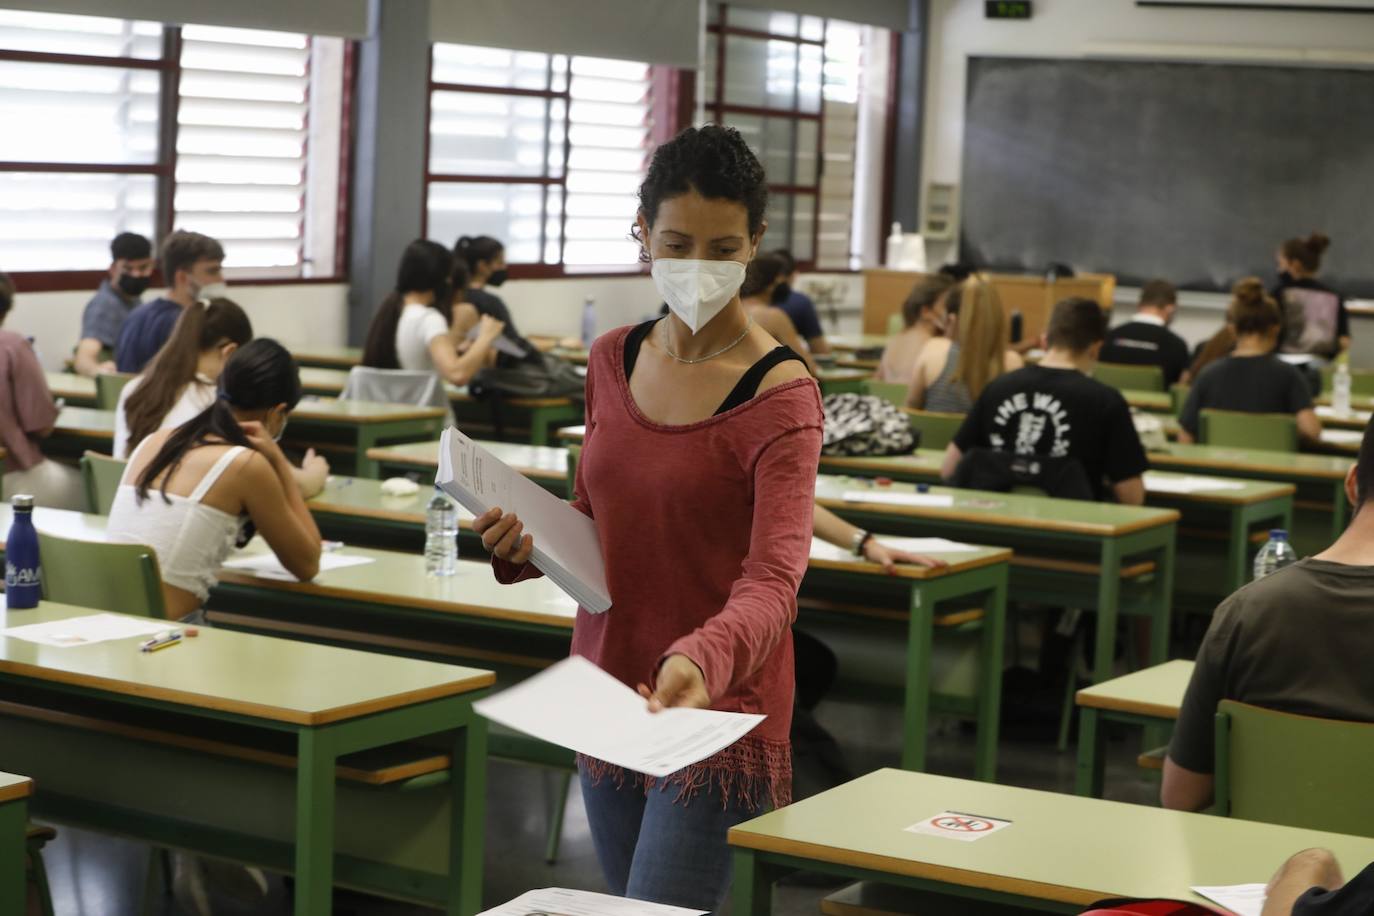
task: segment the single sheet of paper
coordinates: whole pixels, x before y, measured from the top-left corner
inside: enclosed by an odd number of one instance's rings
[[[1245,884],[1230,886],[1192,887],[1192,891],[1218,904],[1239,916],[1261,916],[1266,897],[1267,884]]]
[[[1186,494],[1199,492],[1236,490],[1243,489],[1246,483],[1231,479],[1186,475],[1172,475],[1146,471],[1143,476],[1146,489],[1151,492]]]
[[[906,832],[939,837],[945,839],[966,842],[973,842],[984,838],[1011,826],[1012,822],[1008,820],[960,812],[945,811],[905,828]]]
[[[1334,406],[1326,405],[1316,405],[1315,410],[1316,414],[1322,418],[1345,418],[1363,422],[1367,422],[1371,416],[1371,411],[1353,409],[1343,414],[1337,411]]]
[[[573,656],[510,688],[473,704],[473,708],[486,718],[545,741],[627,769],[657,777],[666,777],[731,745],[755,728],[765,716],[677,707],[650,714],[645,699],[585,658]]]
[[[1364,433],[1359,430],[1331,429],[1322,429],[1320,436],[1321,442],[1341,445],[1358,444],[1362,441]]]
[[[926,554],[940,554],[979,551],[980,547],[936,537],[918,538],[880,536],[876,539],[886,547],[911,553]],[[851,550],[824,541],[813,536],[810,555],[811,559],[826,560],[834,562],[845,561],[859,562],[861,558],[855,556]]]
[[[15,638],[43,645],[57,647],[71,647],[136,637],[145,637],[175,629],[177,625],[170,621],[104,613],[26,625],[0,630],[0,636]]]
[[[245,572],[256,577],[286,581],[301,581],[286,569],[271,551],[228,559],[223,565],[224,568]],[[320,557],[319,570],[321,574],[333,570],[368,564],[374,562],[373,558],[336,552],[323,552]]]
[[[707,916],[706,912],[618,897],[592,892],[559,888],[546,888],[538,890],[532,890],[505,904],[482,912],[479,916],[579,916]]]
[[[445,429],[440,442],[436,485],[476,516],[496,507],[518,516],[534,543],[531,562],[590,613],[601,613],[612,606],[595,521],[511,467],[455,428]]]
[[[845,502],[886,504],[925,507],[953,507],[954,497],[948,494],[918,493],[875,489],[859,491],[844,491],[842,498]]]

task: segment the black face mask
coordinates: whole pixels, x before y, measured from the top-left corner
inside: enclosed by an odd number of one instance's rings
[[[130,297],[137,298],[148,289],[151,284],[151,277],[145,276],[141,277],[126,273],[120,275],[117,281],[119,288]]]
[[[505,268],[491,272],[487,280],[487,285],[494,287],[499,287],[505,282],[508,277],[508,270]]]
[[[771,304],[776,305],[780,305],[786,301],[791,294],[792,290],[789,284],[785,283],[780,283],[774,290],[771,296]]]

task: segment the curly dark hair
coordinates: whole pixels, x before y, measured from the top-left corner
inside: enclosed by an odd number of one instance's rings
[[[731,200],[746,206],[749,234],[757,234],[762,227],[768,198],[764,169],[737,129],[712,124],[699,128],[689,127],[656,149],[645,179],[639,189],[640,210],[649,226],[654,225],[660,204],[667,199],[695,190],[705,198]],[[637,226],[631,232],[632,237],[643,244]],[[648,261],[647,252],[641,247],[641,260]]]

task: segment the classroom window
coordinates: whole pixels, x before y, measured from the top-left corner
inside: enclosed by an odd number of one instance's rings
[[[864,86],[865,43],[874,41],[880,31],[833,19],[751,9],[724,2],[711,4],[702,82],[704,108],[710,120],[737,128],[761,160],[771,187],[765,248],[786,247],[806,266],[818,269],[848,269],[856,263],[855,217],[856,207],[855,167],[863,137],[858,126]]]
[[[338,256],[339,189],[345,41],[286,33],[189,25],[176,29],[152,22],[0,10],[0,115],[7,127],[0,139],[0,268],[9,272],[52,274],[58,289],[64,275],[106,268],[109,238],[126,229],[159,238],[173,227],[202,231],[224,242],[229,277],[241,279],[295,278],[335,275]]]
[[[517,275],[533,264],[537,273],[638,270],[637,248],[627,234],[637,206],[636,191],[644,175],[650,126],[650,66],[642,63],[438,43],[433,46],[426,188],[426,235],[451,245],[461,235],[489,235],[502,240]]]

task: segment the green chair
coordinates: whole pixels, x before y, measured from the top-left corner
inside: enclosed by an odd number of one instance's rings
[[[899,383],[883,382],[871,378],[863,380],[862,385],[864,394],[881,398],[888,401],[898,407],[905,407],[907,402],[908,386]]]
[[[125,385],[136,376],[130,373],[103,373],[96,376],[96,406],[102,410],[113,410],[117,408],[119,396]]]
[[[1365,776],[1374,766],[1374,723],[1360,723],[1290,714],[1223,699],[1215,718],[1215,814],[1253,821],[1368,837],[1374,836],[1374,788]]]
[[[166,618],[160,570],[156,556],[150,548],[142,545],[68,539],[40,531],[38,535],[40,554],[42,558],[44,598],[50,600],[83,607],[158,618]]]
[[[906,409],[912,428],[919,436],[919,448],[946,449],[965,419],[965,414],[935,412]]]
[[[1121,390],[1150,391],[1161,392],[1165,391],[1163,372],[1160,367],[1106,363],[1098,363],[1093,372],[1093,377],[1102,383]]]
[[[1180,383],[1176,383],[1168,389],[1171,399],[1171,412],[1176,417],[1181,414],[1190,390],[1190,386]]]
[[[80,462],[86,499],[86,512],[102,515],[109,514],[126,465],[126,461],[88,450],[84,454]]]
[[[1200,413],[1200,443],[1206,445],[1296,452],[1298,445],[1297,429],[1295,416],[1288,414],[1254,413],[1208,409],[1202,409]]]
[[[1351,369],[1351,392],[1353,397],[1360,398],[1367,398],[1374,397],[1374,370]],[[1333,391],[1332,379],[1334,374],[1334,365],[1329,365],[1321,368],[1321,377],[1322,393],[1327,396],[1331,395]]]

